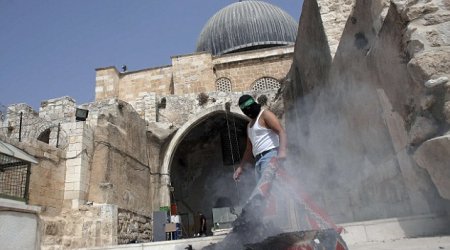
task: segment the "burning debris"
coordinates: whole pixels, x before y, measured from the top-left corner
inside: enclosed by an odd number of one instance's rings
[[[348,249],[345,243],[336,231],[332,230],[324,230],[320,231],[304,231],[296,232],[284,233],[274,236],[269,237],[261,242],[258,243],[245,245],[245,250],[271,250],[275,249],[290,250],[343,250]]]
[[[305,194],[296,182],[290,178],[285,169],[279,166],[275,158],[270,161],[269,166],[265,169],[261,178],[238,218],[233,223],[233,229],[222,242],[203,248],[205,250],[221,250],[232,249],[253,250],[269,249],[292,250],[296,249],[301,250],[320,250],[344,250],[348,249],[345,243],[339,234],[343,230],[335,225],[322,210],[315,205],[307,194]],[[298,226],[301,230],[290,232],[285,232],[273,219],[283,217],[284,210],[274,210],[273,207],[286,207],[286,197],[290,197],[294,199],[299,212],[297,216],[301,220],[297,221]]]
[[[245,249],[243,245],[261,241],[273,234],[271,232],[275,231],[274,226],[263,222],[263,213],[266,202],[261,196],[256,196],[249,201],[243,209],[240,215],[233,223],[233,229],[222,242],[203,248],[205,250],[214,250],[237,249]],[[277,232],[281,234],[281,231]]]

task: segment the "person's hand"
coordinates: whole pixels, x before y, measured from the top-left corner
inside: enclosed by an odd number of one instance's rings
[[[279,163],[283,163],[286,159],[286,156],[287,158],[286,152],[282,151],[280,151],[277,156],[277,159]]]
[[[241,166],[239,167],[235,170],[235,171],[233,175],[233,179],[236,181],[238,181],[241,174],[242,174],[242,170],[243,171]]]

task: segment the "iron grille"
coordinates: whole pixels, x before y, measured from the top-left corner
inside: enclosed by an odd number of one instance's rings
[[[4,154],[0,154],[0,196],[11,199],[19,200],[28,201],[28,194],[30,174],[30,168],[31,164],[29,162],[18,159]]]

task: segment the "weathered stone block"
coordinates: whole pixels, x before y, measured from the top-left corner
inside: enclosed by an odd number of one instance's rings
[[[450,124],[450,101],[446,101],[448,102],[445,102],[443,110],[444,115],[447,123]]]
[[[448,178],[450,175],[450,135],[443,136],[431,139],[425,142],[418,148],[414,154],[414,158],[418,165],[427,170],[430,175],[433,182],[437,188],[439,193],[442,197],[446,199],[450,199],[450,178]]]
[[[416,55],[408,64],[408,70],[412,77],[417,83],[422,84],[435,77],[437,78],[450,72],[450,49],[441,48],[435,50],[429,51],[425,51]]]
[[[55,236],[60,234],[60,230],[58,226],[58,224],[59,223],[50,221],[45,223],[45,235]]]
[[[416,118],[416,119],[409,132],[409,139],[411,144],[416,145],[428,139],[429,139],[437,133],[439,128],[435,120],[434,119],[421,116],[420,116]]]

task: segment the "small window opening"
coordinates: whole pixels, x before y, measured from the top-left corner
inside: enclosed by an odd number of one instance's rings
[[[37,139],[38,140],[43,142],[49,144],[50,140],[50,136],[51,130],[49,129],[51,128],[47,129],[40,134]]]

